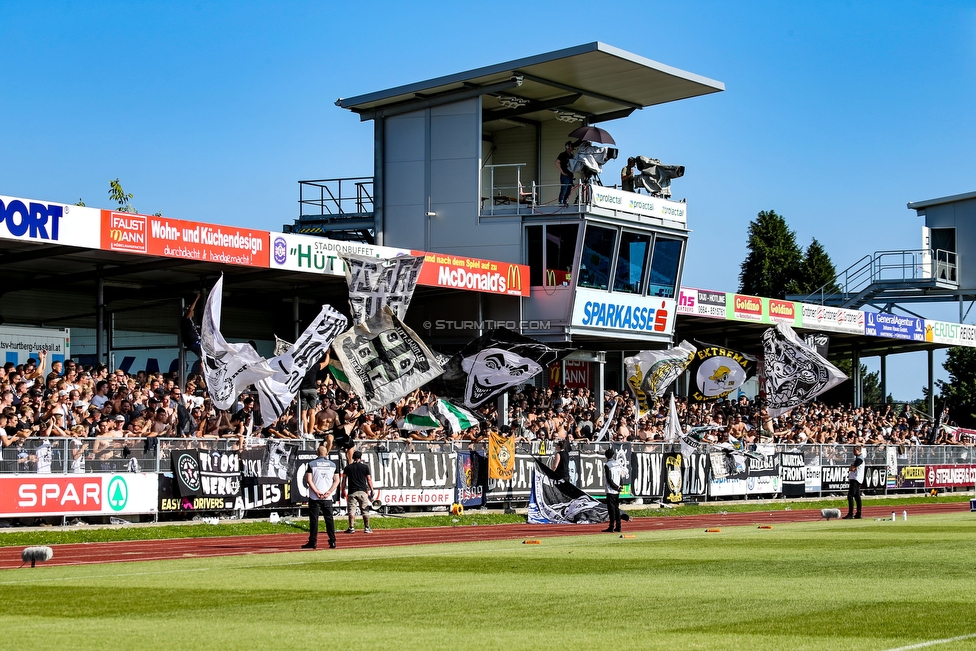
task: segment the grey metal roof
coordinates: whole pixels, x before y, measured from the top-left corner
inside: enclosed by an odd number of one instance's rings
[[[454,92],[475,91],[480,87],[503,83],[515,76],[522,76],[522,84],[503,94],[546,105],[533,115],[524,115],[530,119],[554,119],[552,100],[567,97],[567,104],[558,106],[588,116],[606,115],[722,91],[726,88],[723,83],[651,60],[599,42],[587,44],[353,97],[337,100],[336,105],[362,114],[366,120],[374,110]],[[485,109],[496,108],[494,104],[486,103]]]
[[[920,210],[932,206],[968,200],[972,199],[976,199],[976,191],[972,192],[916,202],[910,202],[906,205],[909,209]]]

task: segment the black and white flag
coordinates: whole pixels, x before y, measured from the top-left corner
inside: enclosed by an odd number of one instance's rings
[[[536,468],[533,474],[531,491],[527,514],[528,524],[585,524],[606,522],[609,518],[607,507],[576,486],[563,480],[540,459],[536,458]]]
[[[548,365],[558,361],[573,352],[573,349],[558,350],[505,328],[499,328],[486,333],[470,342],[449,360],[442,375],[431,388],[436,394],[456,399],[470,409],[474,409],[513,386],[526,383]]]
[[[334,345],[335,356],[341,367],[349,386],[362,400],[364,409],[368,412],[377,410],[389,403],[395,401],[440,375],[443,371],[431,352],[419,337],[396,317],[389,307],[383,307],[379,314],[366,322],[355,326],[336,338]]]
[[[345,264],[345,270],[349,293],[350,312],[354,325],[358,325],[379,314],[383,307],[389,307],[400,320],[404,319],[416,286],[424,260],[424,256],[401,256],[385,259],[345,254],[341,256]]]
[[[634,396],[638,411],[637,418],[643,417],[650,409],[654,401],[662,396],[667,389],[687,367],[691,362],[696,348],[686,341],[682,341],[677,347],[664,350],[641,351],[636,356],[624,358],[626,382]]]
[[[724,398],[737,389],[756,373],[758,359],[749,355],[723,347],[697,342],[698,346],[689,368],[693,384],[689,397],[694,402],[702,402]]]
[[[791,327],[779,322],[775,327],[767,329],[762,336],[764,355],[764,386],[769,417],[776,417],[801,404],[811,401],[817,396],[846,380],[847,376],[816,352],[816,350],[800,340]]]
[[[324,305],[316,318],[293,345],[284,352],[269,360],[269,364],[274,371],[274,375],[256,384],[262,415],[268,423],[283,414],[295,397],[306,374],[315,365],[325,356],[334,339],[347,328],[348,319],[329,305]]]
[[[217,409],[226,410],[232,406],[238,396],[246,387],[274,374],[274,371],[257,351],[247,343],[227,343],[220,331],[223,275],[212,288],[208,297],[203,316],[201,334],[202,369],[213,404]]]

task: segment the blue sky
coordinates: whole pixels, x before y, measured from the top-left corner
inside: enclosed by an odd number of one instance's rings
[[[0,1],[0,73],[6,95],[0,105],[0,193],[107,207],[108,180],[119,177],[140,212],[277,230],[297,215],[297,180],[372,174],[372,125],[333,105],[337,99],[596,40],[726,83],[726,92],[636,112],[628,119],[606,124],[625,155],[644,154],[687,167],[686,176],[674,183],[675,195],[688,198],[692,233],[684,284],[735,291],[748,222],[762,209],[783,213],[803,247],[817,236],[840,270],[875,250],[918,248],[922,223],[905,203],[975,190],[976,2],[831,2],[531,3],[400,3],[98,2],[47,3]],[[888,362],[890,391],[899,399],[917,397],[924,378],[924,353]],[[954,318],[958,307],[925,308],[932,318]]]

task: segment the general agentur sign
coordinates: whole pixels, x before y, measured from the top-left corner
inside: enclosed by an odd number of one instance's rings
[[[925,328],[923,319],[906,316],[902,316],[881,312],[865,312],[864,334],[870,336],[892,338],[914,341],[925,341]]]

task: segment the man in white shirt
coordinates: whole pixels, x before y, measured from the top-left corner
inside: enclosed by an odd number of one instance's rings
[[[309,463],[305,479],[309,489],[309,513],[310,521],[308,542],[301,547],[305,549],[317,549],[318,522],[320,511],[325,519],[330,548],[336,548],[335,527],[333,513],[333,496],[340,482],[340,477],[335,463],[327,457],[331,448],[324,443],[318,447],[318,457]]]
[[[863,485],[865,474],[865,467],[861,446],[854,446],[854,452],[855,458],[849,468],[849,489],[847,497],[849,509],[847,514],[843,519],[862,519],[862,509],[861,486]]]
[[[621,515],[619,505],[619,494],[624,481],[629,473],[621,460],[616,458],[615,450],[611,447],[606,450],[605,455],[607,459],[604,467],[606,502],[609,515],[609,525],[603,532],[621,532]]]

